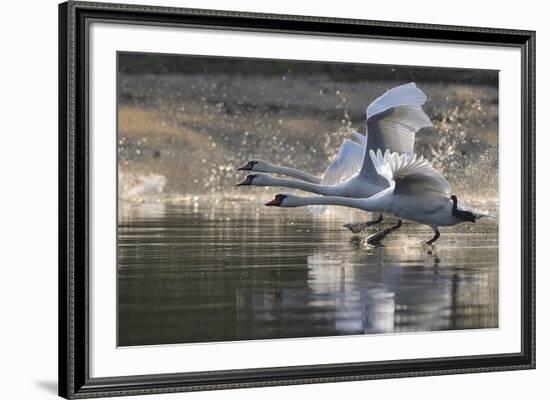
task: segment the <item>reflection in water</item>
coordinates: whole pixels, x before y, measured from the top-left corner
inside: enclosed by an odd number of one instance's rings
[[[342,219],[314,217],[305,210],[273,210],[234,200],[207,204],[191,201],[182,205],[120,204],[118,241],[119,346],[257,339],[486,328],[498,327],[498,236],[496,219],[444,229],[440,240],[431,252],[420,242],[431,235],[429,228],[409,223],[389,238],[383,247],[370,247],[341,227]]]

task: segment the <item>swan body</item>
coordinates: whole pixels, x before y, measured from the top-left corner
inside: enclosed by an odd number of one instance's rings
[[[388,187],[376,194],[367,198],[350,198],[338,196],[308,197],[301,197],[288,194],[281,194],[265,205],[271,206],[290,207],[297,207],[309,205],[334,205],[350,207],[368,211],[376,211],[391,214],[400,220],[404,219],[427,225],[433,229],[435,236],[427,243],[431,244],[440,237],[438,226],[450,226],[465,222],[474,222],[485,215],[467,208],[458,208],[456,196],[450,196],[450,186],[446,179],[426,160],[415,155],[398,154],[387,151],[383,154],[380,150],[376,152],[370,150],[369,156],[379,176],[388,181]],[[398,221],[398,226],[393,228],[393,231],[402,225]]]

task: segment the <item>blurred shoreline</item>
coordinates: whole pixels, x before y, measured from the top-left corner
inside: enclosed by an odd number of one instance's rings
[[[451,83],[483,84],[493,86],[498,85],[498,75],[496,70],[443,67],[406,66],[402,65],[312,61],[247,58],[238,57],[187,55],[152,53],[126,52],[120,54],[119,72],[124,74],[131,75],[170,75],[214,73],[215,74],[225,73],[235,76],[266,75],[284,73],[290,71],[296,74],[308,75],[321,73],[336,76],[339,81],[357,81],[373,79],[380,80],[413,80],[419,83],[424,82],[433,82],[437,79]],[[296,64],[300,64],[300,68],[295,68]]]

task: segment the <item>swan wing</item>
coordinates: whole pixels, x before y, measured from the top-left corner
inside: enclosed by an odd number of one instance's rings
[[[379,150],[375,151],[371,150],[369,152],[374,168],[378,174],[388,181],[390,187],[394,186],[393,193],[397,194],[414,196],[419,195],[441,195],[446,197],[450,196],[450,185],[443,175],[433,168],[432,164],[421,156],[419,157],[415,154],[400,154],[386,150],[385,154]]]
[[[402,106],[406,106],[423,105],[427,100],[427,96],[418,88],[414,82],[411,82],[388,90],[372,102],[367,108],[367,120],[391,108]]]
[[[361,167],[365,153],[365,146],[348,139],[345,139],[340,148],[335,158],[327,168],[320,182],[323,185],[334,185],[342,182],[348,179],[357,173]]]
[[[368,145],[367,144],[367,139],[366,135],[364,135],[354,130],[352,130],[352,137],[356,139],[358,142],[364,146]]]
[[[381,149],[382,151],[389,150],[393,152],[404,153],[412,153],[414,147],[415,135],[417,131],[424,127],[432,127],[431,119],[426,115],[421,106],[417,105],[411,105],[409,106],[400,106],[388,109],[382,113],[376,115],[367,120],[368,140],[368,148],[376,150]]]
[[[422,128],[432,126],[431,120],[422,109],[427,97],[413,82],[390,90],[373,102],[367,109],[367,141],[366,152],[380,150],[384,152],[388,150],[399,153],[413,153],[416,132]],[[370,157],[365,157],[360,173],[367,178],[376,172]]]

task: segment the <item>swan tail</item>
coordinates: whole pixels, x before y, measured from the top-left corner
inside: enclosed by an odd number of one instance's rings
[[[457,207],[457,210],[461,212],[470,213],[473,217],[474,221],[478,222],[477,221],[484,218],[493,218],[493,216],[488,213],[488,212],[476,210],[470,207],[462,205]]]
[[[487,218],[493,218],[493,216],[487,213],[483,213],[476,211],[473,212],[476,221],[480,219]]]

